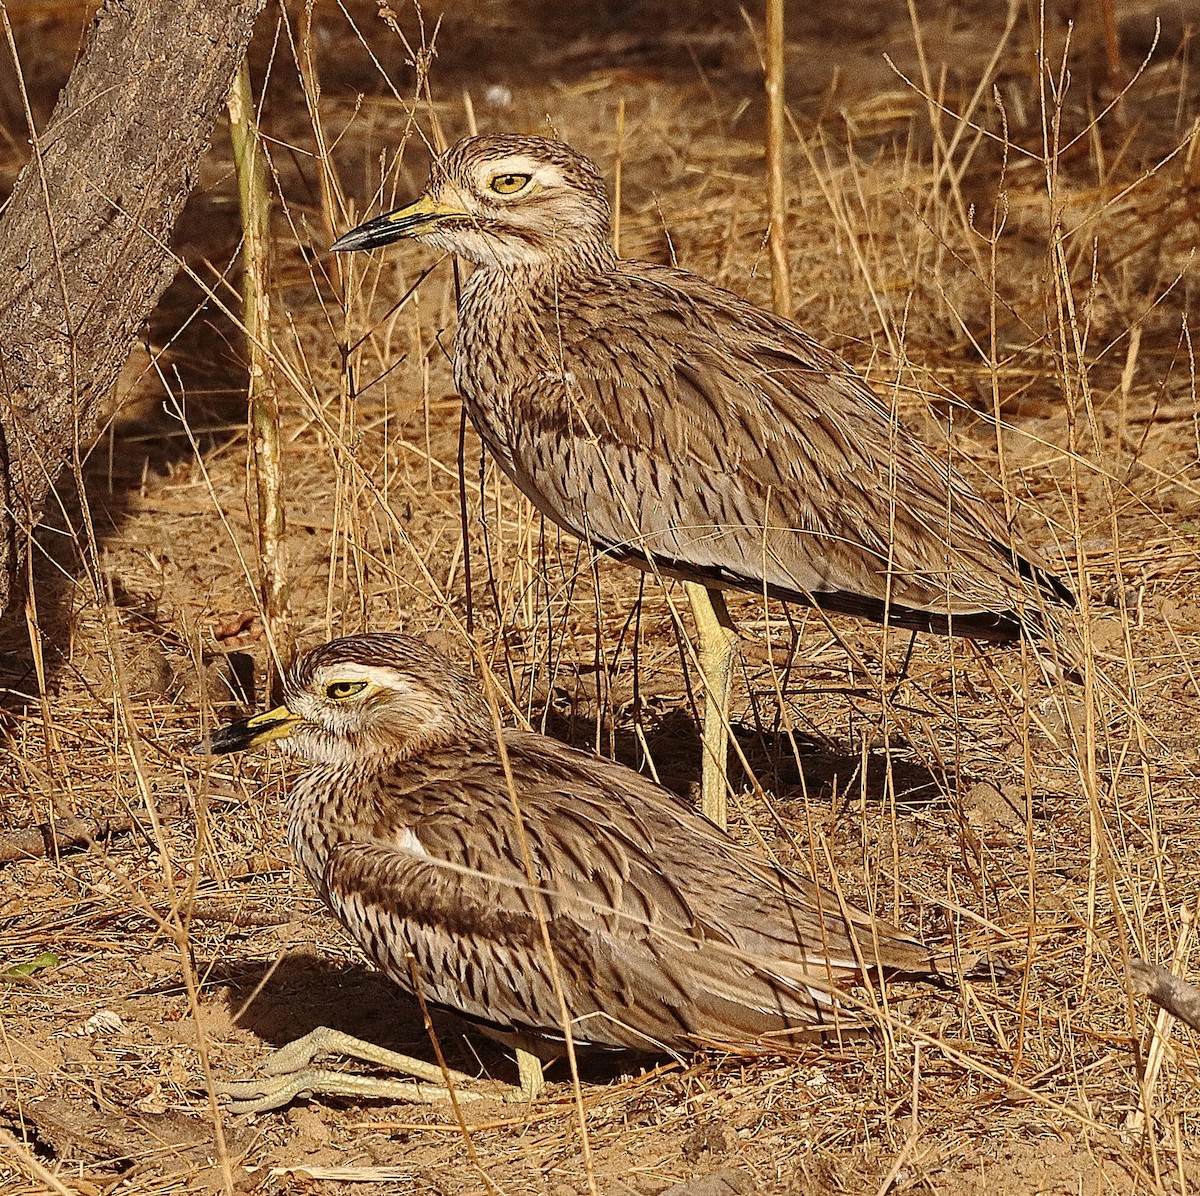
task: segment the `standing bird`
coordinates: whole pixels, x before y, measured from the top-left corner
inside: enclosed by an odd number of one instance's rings
[[[416,203],[371,220],[336,240],[334,251],[368,249],[409,237],[468,259],[476,268],[462,290],[454,362],[455,382],[478,433],[510,478],[543,514],[612,557],[684,580],[697,624],[700,666],[706,686],[702,808],[720,826],[725,818],[729,678],[736,637],[720,591],[732,587],[906,628],[1002,643],[1045,631],[1047,603],[1073,604],[1073,596],[962,477],[899,426],[890,411],[848,365],[797,326],[687,271],[619,258],[610,245],[610,206],[596,165],[562,142],[502,134],[462,139],[434,161],[426,192]]]
[[[532,732],[506,729],[498,742],[491,711],[477,682],[419,639],[393,632],[337,638],[302,657],[287,682],[282,706],[215,731],[206,750],[221,754],[271,742],[312,763],[290,792],[288,839],[303,870],[344,929],[391,981],[435,1007],[451,1010],[494,1039],[546,1058],[563,1053],[565,1015],[575,1047],[658,1053],[690,1052],[703,1043],[757,1044],[789,1030],[804,1032],[854,1021],[839,1004],[839,986],[871,969],[925,974],[936,970],[928,948],[889,924],[843,904],[835,894],[738,844],[671,793],[635,771]],[[226,1087],[250,1111],[278,1106],[303,1090],[396,1096],[395,1085],[325,1072],[302,1072]],[[408,1067],[411,1061],[335,1034],[333,1048],[368,1060]],[[281,1052],[274,1073],[308,1064],[315,1044],[310,1035]],[[440,1071],[418,1064],[417,1069],[440,1083]]]

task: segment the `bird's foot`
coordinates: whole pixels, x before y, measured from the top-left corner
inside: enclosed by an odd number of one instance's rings
[[[222,1083],[216,1086],[217,1094],[229,1098],[229,1110],[236,1114],[258,1113],[280,1108],[304,1094],[382,1099],[412,1103],[435,1104],[451,1099],[451,1086],[458,1101],[472,1101],[484,1099],[525,1100],[524,1094],[510,1089],[497,1093],[478,1091],[478,1082],[470,1076],[385,1049],[330,1028],[321,1026],[270,1055],[263,1068],[264,1077]],[[338,1054],[368,1062],[414,1078],[404,1081],[310,1067],[316,1057],[327,1054]]]

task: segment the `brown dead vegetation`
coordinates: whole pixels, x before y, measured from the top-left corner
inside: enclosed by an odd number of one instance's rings
[[[1173,4],[1152,47],[1149,4],[1117,5],[1128,91],[1110,93],[1100,31],[1061,9],[931,6],[879,2],[822,15],[789,12],[788,241],[796,316],[868,374],[910,425],[953,457],[1076,581],[1098,678],[1066,705],[1021,656],[923,638],[902,673],[908,639],[739,597],[734,608],[749,641],[795,652],[749,651],[736,681],[744,751],[762,788],[743,783],[735,833],[761,833],[769,848],[962,956],[994,960],[946,992],[896,988],[882,1032],[867,1042],[747,1060],[713,1055],[632,1078],[585,1068],[581,1126],[564,1071],[528,1113],[496,1104],[465,1135],[448,1111],[314,1102],[246,1124],[223,1114],[208,1086],[321,1022],[428,1055],[420,1013],[364,966],[293,872],[280,827],[286,769],[273,757],[212,764],[188,755],[203,727],[246,702],[247,662],[267,666],[247,474],[245,350],[239,330],[238,221],[228,142],[218,133],[174,246],[189,267],[161,302],[85,468],[93,541],[68,502],[39,538],[31,600],[0,638],[6,743],[0,758],[0,815],[6,828],[119,815],[128,831],[0,866],[0,970],[54,951],[58,964],[0,982],[0,1178],[3,1192],[153,1193],[401,1182],[413,1191],[581,1192],[590,1178],[601,1192],[962,1192],[1195,1191],[1200,1092],[1195,1034],[1163,1021],[1130,985],[1134,957],[1193,972],[1200,716],[1200,444],[1193,339],[1200,145],[1187,4]],[[468,625],[512,703],[511,716],[648,769],[683,793],[697,781],[699,743],[672,615],[680,596],[590,556],[542,522],[465,437],[467,545],[460,520],[459,411],[446,363],[454,326],[452,269],[416,247],[344,262],[324,253],[335,231],[421,187],[429,141],[480,129],[554,130],[613,171],[620,146],[622,252],[681,263],[769,303],[758,27],[699,3],[568,6],[493,0],[387,13],[327,3],[267,11],[251,59],[275,192],[273,320],[295,632],[301,645],[365,627],[413,629],[469,660]],[[78,10],[10,8],[22,61],[59,63],[77,42]],[[442,1024],[449,1062],[511,1078],[511,1061]],[[9,112],[5,178],[15,174],[25,134]]]

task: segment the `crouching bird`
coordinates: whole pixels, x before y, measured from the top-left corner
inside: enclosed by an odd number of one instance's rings
[[[1074,604],[1071,591],[957,472],[901,426],[861,377],[799,327],[687,271],[618,257],[611,246],[610,207],[597,166],[566,144],[528,136],[494,135],[462,139],[434,161],[425,194],[411,205],[373,219],[335,240],[334,251],[369,249],[409,237],[460,256],[476,267],[461,291],[454,357],[455,383],[481,439],[511,479],[541,512],[606,555],[685,581],[697,626],[699,664],[706,688],[701,809],[721,826],[726,820],[729,676],[737,639],[721,593],[728,587],[921,631],[1003,643],[1050,632],[1048,607]]]
[[[350,937],[393,982],[435,1008],[451,1011],[494,1039],[518,1048],[528,1088],[541,1078],[535,1059],[562,1055],[568,1036],[575,1048],[681,1054],[705,1044],[768,1044],[785,1032],[815,1032],[856,1021],[844,998],[846,983],[870,971],[932,973],[935,965],[927,946],[888,923],[846,905],[833,893],[739,844],[668,791],[622,765],[583,753],[538,733],[506,729],[498,740],[491,711],[476,680],[418,638],[383,632],[333,640],[302,657],[287,682],[283,706],[217,730],[200,750],[232,752],[271,742],[312,765],[292,784],[287,836],[301,868]],[[444,1090],[307,1068],[322,1048],[405,1070],[436,1086],[444,1079],[439,1069],[323,1029],[280,1051],[270,1063],[271,1078],[225,1086],[247,1111],[275,1107],[306,1091],[419,1099]]]

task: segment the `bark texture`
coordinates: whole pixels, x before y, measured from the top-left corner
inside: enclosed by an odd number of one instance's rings
[[[46,128],[33,137],[32,153],[0,221],[0,443],[3,506],[0,542],[0,608],[9,605],[18,566],[53,484],[74,451],[86,449],[96,431],[98,403],[115,381],[140,327],[176,271],[168,240],[194,182],[198,165],[265,0],[104,0],[81,56]]]

